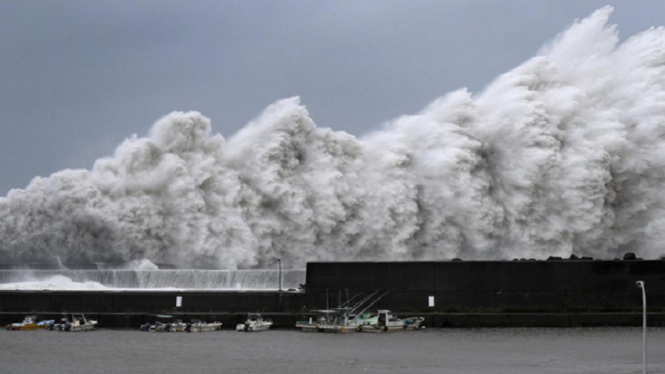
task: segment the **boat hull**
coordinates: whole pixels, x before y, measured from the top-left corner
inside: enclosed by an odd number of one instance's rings
[[[8,330],[15,331],[24,331],[35,330],[41,328],[40,326],[39,326],[35,323],[32,324],[11,324],[6,326],[7,331]]]
[[[356,332],[357,330],[357,325],[352,324],[346,325],[333,325],[321,324],[317,326],[317,331],[321,332],[334,333],[345,333]]]
[[[42,328],[46,328],[53,324],[55,320],[44,320],[38,322],[36,316],[27,316],[23,322],[17,323],[13,323],[6,325],[6,330],[17,331],[25,331],[34,330]]]
[[[297,324],[296,327],[297,328],[304,332],[317,332],[317,325],[315,324]]]
[[[212,323],[209,323],[201,325],[194,325],[194,324],[190,326],[188,332],[202,332],[217,331],[221,329],[222,323],[216,322]]]
[[[391,332],[406,331],[404,324],[394,325],[383,326],[368,324],[365,325],[361,325],[359,331],[364,332],[376,333],[385,332]]]
[[[255,332],[266,331],[270,329],[272,325],[272,323],[268,324],[263,323],[265,324],[238,324],[236,328],[236,331],[249,332]]]
[[[87,331],[91,331],[95,329],[96,325],[97,324],[84,324],[82,325],[77,325],[69,326],[71,327],[67,330],[64,331],[76,332]]]

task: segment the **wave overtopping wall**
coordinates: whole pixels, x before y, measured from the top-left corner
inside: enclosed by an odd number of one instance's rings
[[[228,140],[212,131],[209,119],[196,112],[174,112],[156,122],[147,137],[128,137],[110,157],[97,160],[91,170],[64,170],[47,177],[37,177],[24,189],[15,189],[0,199],[0,256],[7,261],[40,261],[59,257],[66,261],[128,261],[142,259],[189,268],[249,269],[273,267],[278,258],[285,267],[303,268],[308,261],[413,260],[542,258],[574,254],[608,259],[632,251],[645,258],[659,258],[665,230],[665,29],[652,28],[620,42],[616,26],[607,23],[612,10],[608,6],[575,23],[525,63],[500,76],[477,95],[460,89],[433,101],[418,114],[401,116],[375,132],[359,138],[317,126],[297,97],[278,101]]]

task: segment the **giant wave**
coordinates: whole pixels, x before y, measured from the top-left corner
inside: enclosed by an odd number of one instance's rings
[[[170,263],[185,268],[211,268],[228,269],[273,268],[277,258],[287,267],[302,268],[307,261],[368,260],[498,259],[579,255],[610,259],[630,250],[647,259],[661,256],[665,225],[665,32],[664,28],[649,29],[620,43],[616,26],[607,24],[612,8],[606,7],[575,23],[531,59],[498,78],[478,95],[462,89],[438,98],[418,114],[396,118],[380,130],[360,138],[316,126],[298,97],[278,101],[227,141],[219,134],[213,134],[209,119],[196,112],[174,112],[156,122],[147,137],[132,136],[123,142],[112,157],[97,160],[91,170],[64,170],[45,178],[37,177],[24,189],[14,189],[0,199],[0,257],[13,262],[50,260],[102,262],[147,259],[156,263]]]

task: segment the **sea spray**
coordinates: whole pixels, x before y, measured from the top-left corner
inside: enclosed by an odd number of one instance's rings
[[[278,290],[281,284],[283,290],[298,290],[305,281],[305,269],[293,270],[198,270],[186,269],[154,270],[130,270],[126,269],[104,270],[4,270],[0,269],[0,290],[133,290],[137,291],[156,290],[232,290],[236,291],[259,290]]]
[[[45,178],[37,177],[24,189],[13,189],[0,202],[0,256],[9,261],[44,261],[59,257],[65,262],[123,262],[145,260],[182,267],[235,269],[272,268],[279,258],[285,267],[302,268],[307,261],[366,260],[412,260],[544,258],[551,256],[588,255],[598,258],[615,258],[630,250],[645,258],[660,258],[665,231],[665,33],[661,27],[647,30],[619,44],[616,26],[606,24],[613,9],[606,7],[575,23],[524,64],[497,78],[483,92],[474,95],[463,89],[438,98],[418,114],[400,117],[362,138],[317,127],[298,97],[278,101],[227,141],[220,134],[213,134],[209,119],[196,112],[173,112],[157,122],[146,138],[133,136],[125,140],[111,157],[98,160],[91,170],[64,170]]]

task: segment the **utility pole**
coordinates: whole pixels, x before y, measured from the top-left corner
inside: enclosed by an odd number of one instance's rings
[[[647,324],[647,314],[646,316],[647,307],[645,287],[645,281],[637,281],[636,286],[642,290],[643,308],[643,374],[647,374],[647,346],[646,342]]]
[[[281,259],[278,259],[279,273],[278,272],[279,280],[279,287],[278,289],[280,293],[282,290],[282,284],[281,267]]]

